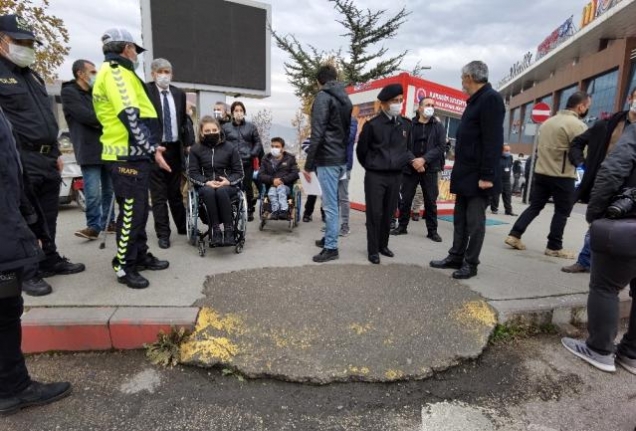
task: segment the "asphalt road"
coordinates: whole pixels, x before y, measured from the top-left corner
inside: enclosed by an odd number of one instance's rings
[[[74,385],[74,394],[53,405],[26,410],[0,420],[0,430],[13,431],[167,430],[264,431],[311,430],[374,431],[482,430],[579,431],[633,431],[636,424],[636,377],[622,370],[613,375],[601,373],[564,351],[555,335],[491,346],[480,359],[438,374],[428,380],[386,384],[344,383],[316,386],[268,380],[242,380],[234,375],[224,375],[223,371],[189,367],[163,368],[151,365],[141,352],[96,353],[34,356],[27,359],[32,375],[44,380],[69,379]]]

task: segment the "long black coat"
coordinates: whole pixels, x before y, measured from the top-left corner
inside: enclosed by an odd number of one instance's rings
[[[499,192],[501,188],[501,182],[499,165],[503,146],[503,124],[505,113],[505,108],[502,97],[488,83],[467,99],[467,106],[462,116],[457,135],[455,157],[455,163],[451,175],[451,192],[458,195],[467,196],[488,196]],[[494,188],[483,190],[478,187],[479,180],[490,181],[494,183]]]

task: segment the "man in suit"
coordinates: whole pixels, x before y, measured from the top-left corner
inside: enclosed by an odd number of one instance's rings
[[[163,157],[171,168],[171,172],[166,171],[154,165],[150,180],[150,194],[152,202],[152,210],[159,247],[165,249],[170,248],[170,236],[171,232],[168,211],[168,205],[179,235],[186,235],[186,213],[180,189],[183,169],[183,148],[192,145],[190,135],[187,131],[186,95],[184,91],[170,84],[172,77],[172,66],[168,60],[161,58],[152,60],[151,69],[153,80],[147,84],[148,93],[158,115],[160,128],[161,146],[167,147]]]

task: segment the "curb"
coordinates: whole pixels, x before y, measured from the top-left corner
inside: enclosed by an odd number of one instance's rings
[[[51,351],[82,351],[124,349],[141,349],[145,344],[155,342],[160,331],[168,333],[172,327],[193,330],[200,308],[192,307],[33,307],[22,315],[22,353],[41,353]]]

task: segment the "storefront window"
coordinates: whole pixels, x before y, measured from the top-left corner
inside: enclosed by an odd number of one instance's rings
[[[509,135],[508,136],[508,142],[512,142],[515,143],[520,141],[520,128],[521,124],[520,119],[520,108],[516,108],[512,110],[512,122]]]
[[[586,120],[589,123],[597,121],[595,120],[608,118],[613,112],[618,82],[618,70],[614,70],[610,72],[592,79],[588,85],[588,92],[592,97],[592,104]]]
[[[505,113],[504,122],[503,124],[504,128],[504,135],[503,133],[504,138],[504,142],[508,142],[509,141],[510,129],[510,110],[507,109]]]
[[[629,109],[629,108],[627,104],[627,99],[629,96],[631,91],[636,88],[636,62],[635,62],[631,64],[630,81],[628,87],[627,85],[626,93],[624,96],[623,100],[620,102],[624,103],[624,109]]]
[[[548,104],[550,107],[552,113],[554,113],[553,100],[553,98],[551,94],[549,95],[544,97],[538,100],[538,102],[542,102]]]
[[[578,90],[578,85],[573,85],[575,86],[572,86],[562,90],[561,92],[559,104],[558,111],[565,109],[565,107],[567,103],[568,98]]]
[[[525,133],[526,129],[526,124],[533,124],[531,117],[532,106],[534,105],[534,102],[528,102],[524,107],[524,116],[521,121],[522,131],[520,143],[534,143],[534,136],[529,136]]]

